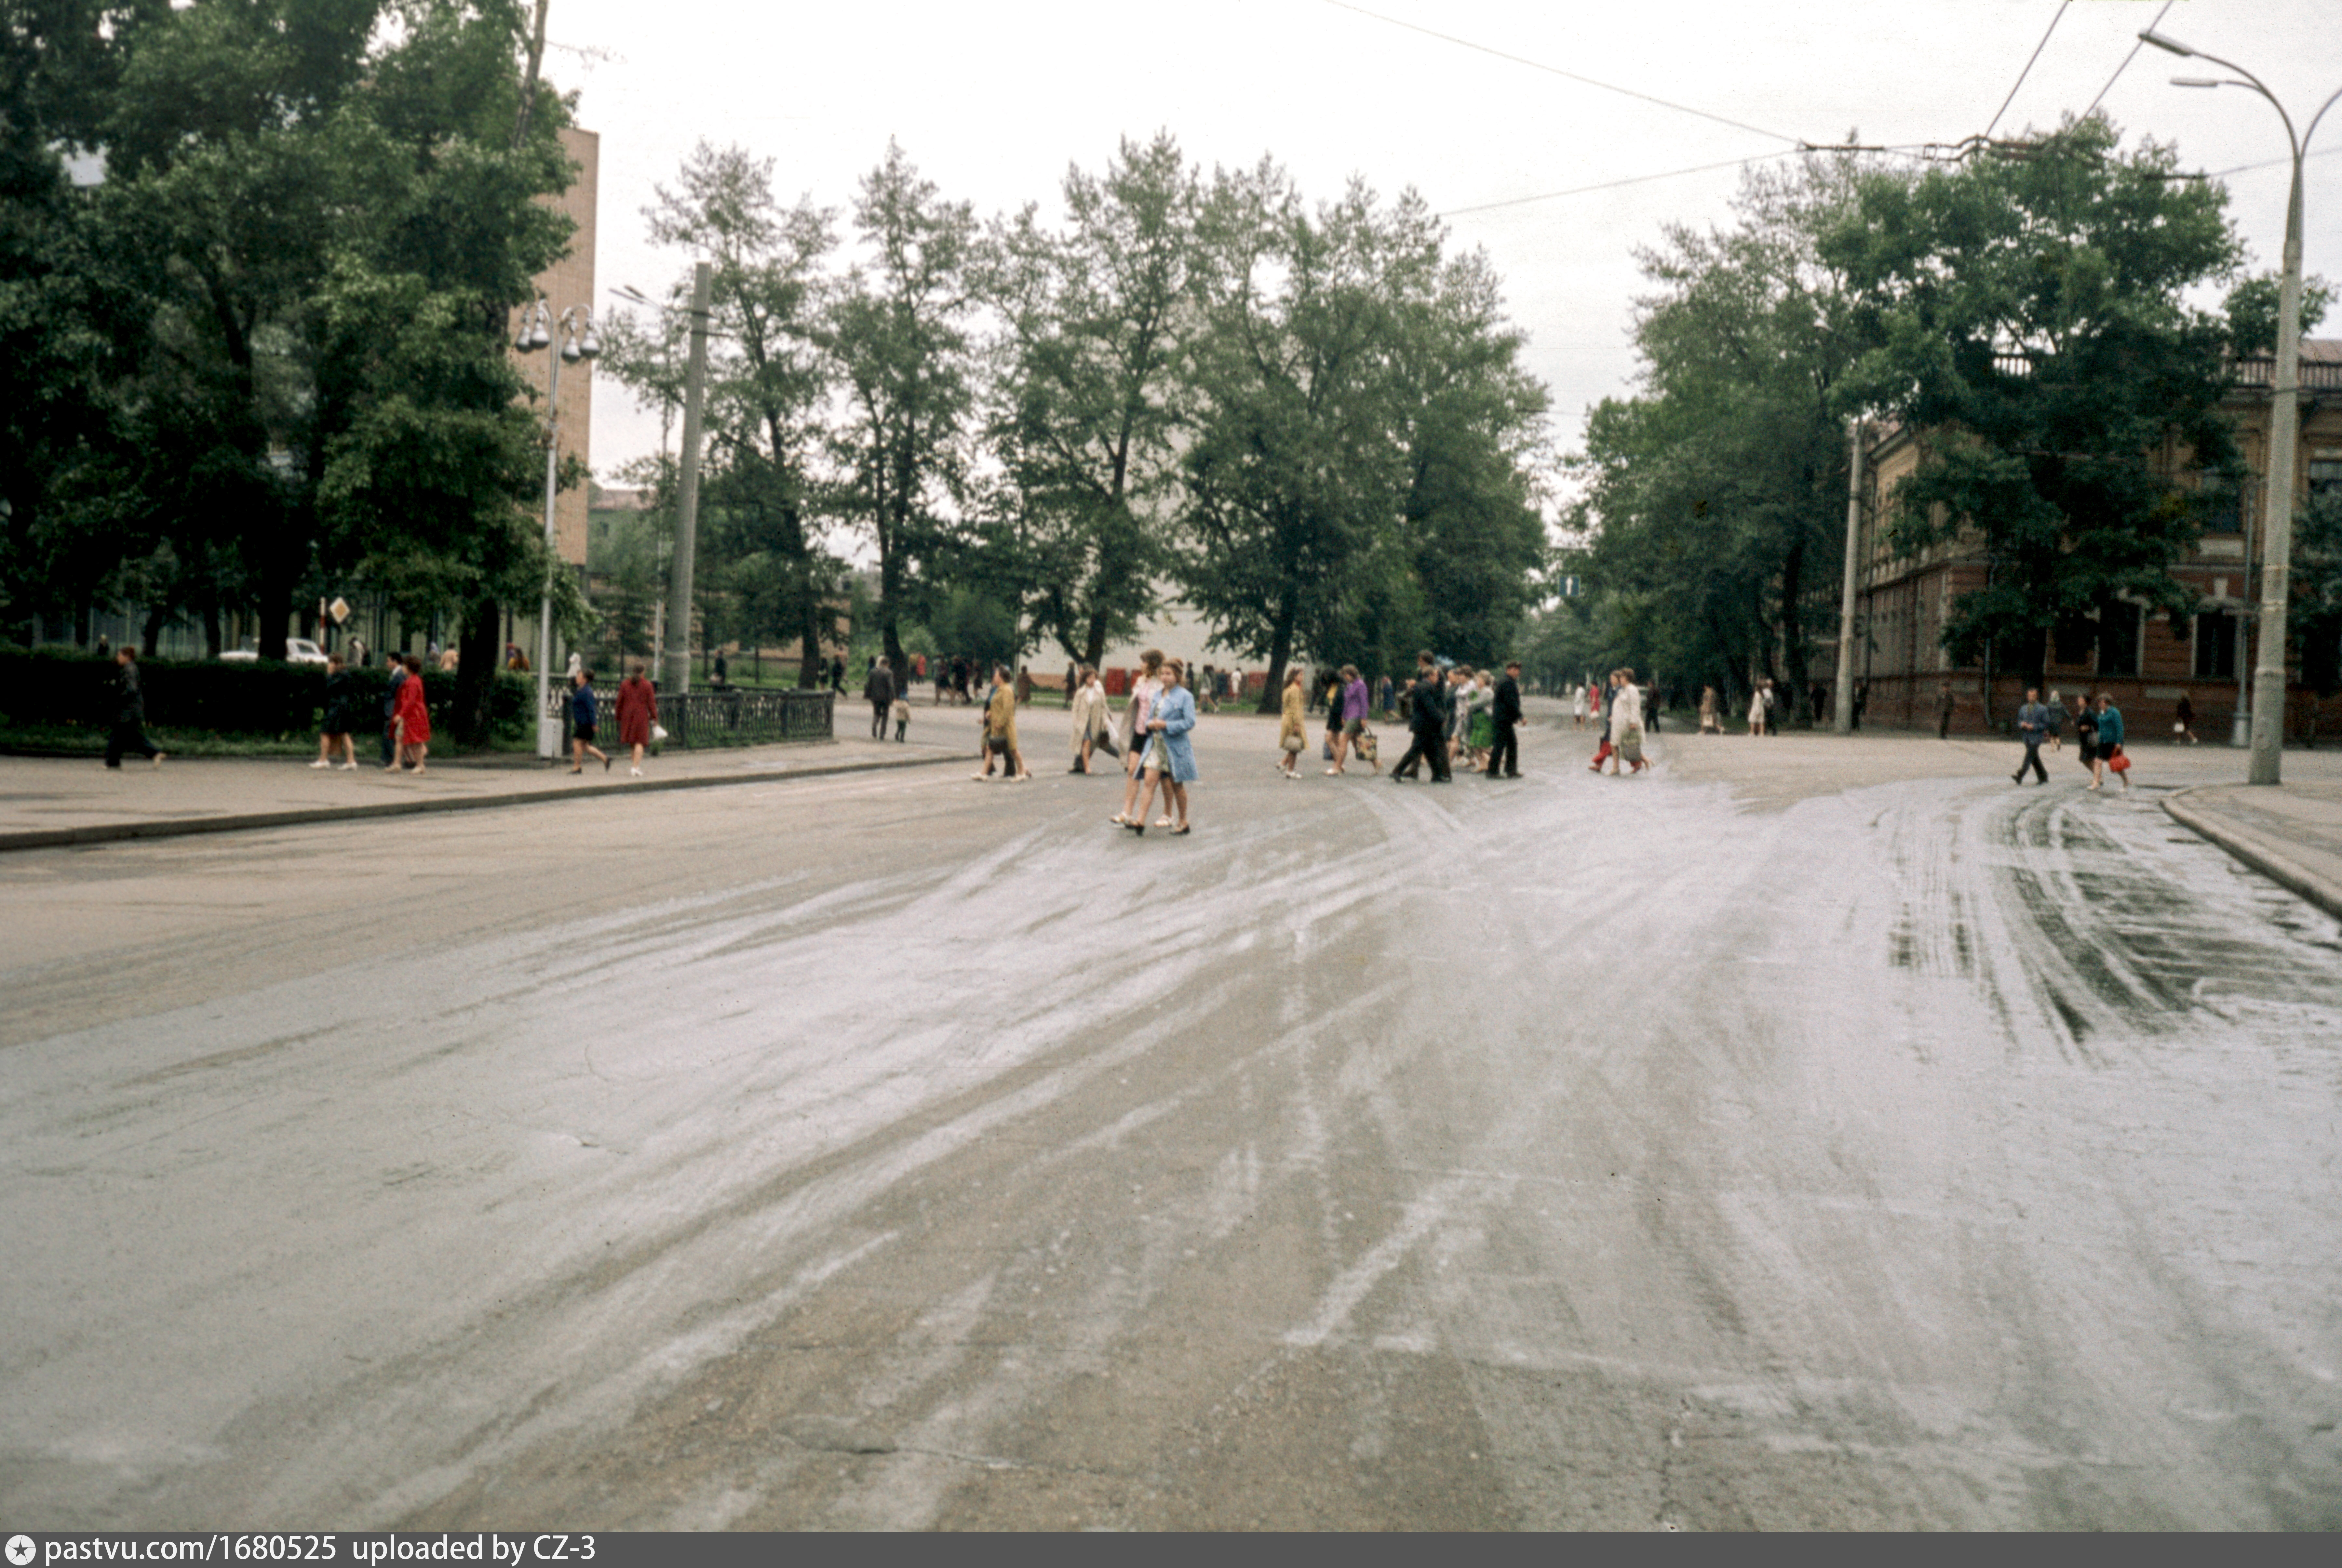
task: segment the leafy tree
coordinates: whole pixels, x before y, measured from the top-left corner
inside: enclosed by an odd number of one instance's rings
[[[855,218],[868,256],[850,269],[826,315],[819,338],[839,383],[843,406],[827,442],[837,477],[831,504],[873,540],[878,558],[880,634],[891,668],[905,668],[899,626],[918,610],[922,563],[949,534],[966,474],[965,437],[974,398],[974,366],[968,322],[976,305],[971,268],[978,231],[969,205],[943,201],[935,185],[920,177],[900,147],[891,143],[884,162],[862,181]]]
[[[704,419],[703,527],[699,537],[701,613],[712,634],[719,622],[759,641],[775,635],[801,644],[799,684],[818,684],[821,639],[831,628],[828,591],[838,565],[821,544],[817,464],[830,372],[817,340],[826,284],[823,265],[836,245],[830,214],[804,201],[784,211],[772,195],[773,165],[735,145],[718,149],[702,141],[686,162],[676,188],[660,186],[646,214],[652,240],[710,261],[712,326]],[[681,399],[680,371],[690,280],[686,272],[668,290],[669,307],[648,332],[627,317],[615,324],[605,362],[626,384],[671,407]]]
[[[1185,500],[1177,571],[1219,644],[1270,663],[1262,711],[1273,711],[1286,664],[1302,649],[1326,662],[1391,665],[1408,642],[1445,627],[1486,654],[1510,634],[1543,545],[1525,468],[1544,399],[1515,365],[1518,339],[1500,324],[1492,280],[1477,259],[1443,264],[1439,225],[1412,192],[1386,208],[1355,182],[1340,200],[1309,212],[1284,172],[1266,161],[1252,170],[1220,174],[1204,204],[1193,375],[1196,412],[1184,457]]]
[[[1836,624],[1835,563],[1844,537],[1847,441],[1836,400],[1855,350],[1843,278],[1817,242],[1851,203],[1857,165],[1817,156],[1796,169],[1745,176],[1732,227],[1706,232],[1673,225],[1638,259],[1656,289],[1638,302],[1636,338],[1645,365],[1644,392],[1634,399],[1606,400],[1589,414],[1578,469],[1586,485],[1573,515],[1587,542],[1581,572],[1592,594],[1580,616],[1594,642],[1586,651],[1595,669],[1624,664],[1716,687],[1734,702],[1761,675],[1805,689],[1816,640]]]
[[[2219,413],[2230,325],[2184,302],[2186,290],[2231,274],[2239,255],[2219,186],[2176,178],[2173,151],[2150,142],[2125,154],[2111,125],[2097,117],[2068,123],[2020,156],[1987,156],[1917,176],[1867,175],[1848,213],[1822,235],[1821,252],[1847,276],[1865,351],[1845,378],[1844,405],[1874,407],[1928,433],[1918,470],[1904,487],[1887,537],[1912,552],[1974,532],[1989,560],[1989,585],[1954,603],[1944,636],[1955,657],[1972,663],[1997,647],[2020,673],[2038,677],[2052,629],[2097,616],[2120,599],[2183,613],[2192,595],[2169,572],[2200,529],[2196,510],[2151,464],[2168,441],[2193,451],[2204,469],[2236,478],[2240,468],[2227,423]]]
[[[1143,146],[1125,140],[1101,176],[1069,169],[1063,186],[1068,225],[1062,234],[1045,231],[1031,206],[993,232],[985,290],[1005,321],[993,444],[1016,494],[991,510],[1011,515],[1019,579],[1029,587],[1036,621],[1077,661],[1097,664],[1110,640],[1127,635],[1156,604],[1157,579],[1166,563],[1156,520],[1175,484],[1174,433],[1180,389],[1182,312],[1196,259],[1196,181],[1167,133]]]

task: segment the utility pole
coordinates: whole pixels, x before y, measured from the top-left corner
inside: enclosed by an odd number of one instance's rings
[[[662,689],[666,694],[681,695],[690,691],[691,633],[699,464],[712,276],[711,263],[696,263],[690,315],[690,342],[674,549],[666,625],[668,639],[662,664]]]
[[[2257,786],[2281,784],[2281,755],[2287,709],[2289,573],[2299,401],[2298,362],[2303,229],[2303,164],[2319,123],[2342,95],[2339,88],[2323,103],[2298,136],[2282,104],[2257,76],[2234,62],[2197,50],[2150,28],[2137,35],[2143,42],[2181,57],[2200,58],[2236,73],[2236,77],[2175,77],[2172,84],[2196,89],[2244,86],[2262,96],[2281,117],[2287,141],[2291,169],[2283,255],[2262,515],[2263,552],[2257,650],[2252,684],[2247,783]]]
[[[1855,646],[1861,512],[1862,428],[1859,417],[1849,417],[1849,479],[1841,610],[1834,706],[1834,731],[1841,735],[1852,733]]]

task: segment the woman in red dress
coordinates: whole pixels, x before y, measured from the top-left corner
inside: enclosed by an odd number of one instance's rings
[[[405,764],[411,757],[413,771],[419,774],[426,771],[425,759],[431,733],[422,679],[422,660],[410,653],[404,659],[408,676],[398,687],[394,722],[400,764]]]
[[[632,748],[631,776],[643,777],[642,763],[657,715],[655,688],[645,677],[643,664],[636,662],[630,666],[631,674],[619,686],[616,704],[620,743]]]

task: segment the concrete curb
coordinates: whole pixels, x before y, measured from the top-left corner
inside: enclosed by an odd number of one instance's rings
[[[203,817],[84,824],[76,827],[0,833],[0,853],[120,841],[256,830],[324,823],[560,803],[590,797],[788,782],[804,778],[968,762],[967,756],[956,754],[848,763],[739,774],[604,783],[509,794],[444,797],[346,806],[325,806]]]
[[[2256,870],[2337,918],[2342,920],[2342,887],[2313,873],[2271,847],[2256,835],[2233,829],[2188,804],[2185,798],[2197,790],[2191,787],[2166,796],[2161,804],[2168,815],[2248,866]]]

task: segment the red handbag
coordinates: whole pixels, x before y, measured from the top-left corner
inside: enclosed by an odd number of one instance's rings
[[[2131,766],[2131,760],[2118,746],[2114,749],[2113,754],[2107,760],[2107,765],[2112,770],[2119,774],[2127,772]]]

